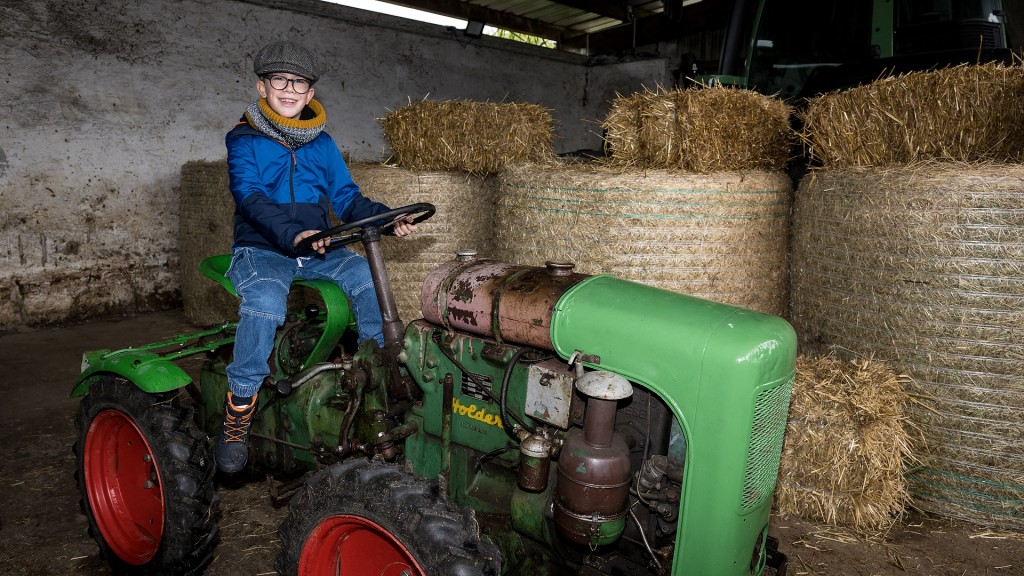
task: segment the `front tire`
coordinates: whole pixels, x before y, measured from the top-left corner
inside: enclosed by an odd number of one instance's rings
[[[218,528],[214,515],[218,500],[213,487],[214,468],[206,437],[196,427],[191,406],[183,404],[176,393],[148,394],[124,379],[110,377],[95,381],[81,403],[76,423],[78,439],[74,447],[76,459],[76,478],[81,497],[81,507],[89,522],[89,531],[115,573],[127,575],[178,575],[199,573],[210,562]]]
[[[289,515],[278,530],[283,549],[275,567],[283,576],[311,576],[330,573],[355,574],[362,576],[498,576],[501,562],[497,547],[481,537],[473,512],[450,503],[435,484],[417,478],[400,466],[356,459],[334,465],[312,476],[291,501]]]

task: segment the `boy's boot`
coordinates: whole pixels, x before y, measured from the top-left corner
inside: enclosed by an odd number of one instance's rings
[[[248,404],[240,406],[235,406],[233,394],[229,390],[225,403],[225,412],[222,426],[215,449],[215,463],[222,472],[229,473],[234,473],[244,469],[247,459],[252,421],[258,397],[254,394]]]

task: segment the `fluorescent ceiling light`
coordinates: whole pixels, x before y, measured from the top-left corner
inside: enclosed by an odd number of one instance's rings
[[[414,9],[374,0],[323,0],[328,2],[361,9],[396,16],[413,20],[461,29],[466,26],[467,21],[420,10]]]

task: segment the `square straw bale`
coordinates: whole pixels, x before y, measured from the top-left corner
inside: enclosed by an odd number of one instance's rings
[[[538,105],[523,103],[492,103],[465,101],[430,101],[425,100],[406,105],[389,113],[379,121],[391,146],[393,156],[392,163],[412,170],[433,171],[459,171],[482,175],[496,173],[504,168],[529,163],[550,161],[553,157],[553,122],[550,111]]]
[[[790,157],[795,134],[790,127],[791,108],[780,100],[747,90],[717,86],[670,90],[659,88],[616,98],[602,125],[606,132],[606,143],[610,164],[618,167],[638,169],[662,169],[699,173],[754,169],[775,170],[784,168]]]
[[[1021,162],[1024,157],[1024,78],[1024,67],[991,63],[980,65],[964,65],[931,71],[914,72],[883,78],[870,84],[839,92],[828,93],[811,100],[802,115],[803,127],[801,137],[813,162],[827,168],[910,165],[931,161],[954,162]]]
[[[895,374],[886,363],[867,359],[847,361],[828,355],[819,357],[799,356],[776,493],[776,506],[782,515],[794,515],[847,528],[866,535],[883,531],[901,516],[910,499],[905,476],[907,464],[914,459],[913,429],[904,413],[911,400],[906,390],[909,377]]]

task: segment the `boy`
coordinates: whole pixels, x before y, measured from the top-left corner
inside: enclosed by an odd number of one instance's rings
[[[387,206],[365,199],[354,182],[333,139],[324,130],[326,113],[314,96],[314,85],[320,76],[320,64],[307,49],[291,41],[277,41],[264,46],[253,60],[259,96],[226,138],[230,189],[236,203],[233,256],[227,275],[241,298],[233,361],[227,368],[229,388],[225,402],[225,416],[215,449],[216,465],[225,473],[239,472],[246,464],[250,431],[259,388],[269,373],[268,359],[272,351],[276,330],[285,320],[287,294],[293,278],[324,278],[336,281],[347,296],[356,316],[359,341],[372,338],[383,344],[382,319],[367,260],[344,247],[328,251],[329,238],[314,243],[315,254],[297,254],[296,247],[301,240],[329,227],[329,206],[342,221],[354,221],[390,210]],[[394,234],[402,237],[416,230],[412,224],[403,221],[394,227]]]

